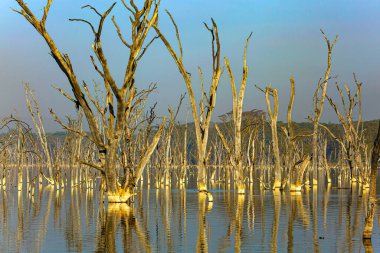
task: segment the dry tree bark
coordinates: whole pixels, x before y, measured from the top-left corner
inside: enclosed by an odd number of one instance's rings
[[[327,64],[327,68],[323,80],[319,80],[319,81],[314,97],[315,106],[312,120],[314,125],[313,130],[313,138],[312,142],[313,150],[313,154],[312,171],[313,179],[312,184],[315,185],[318,183],[317,176],[318,171],[317,148],[319,122],[323,111],[325,98],[326,95],[328,82],[331,77],[330,77],[332,53],[333,48],[337,41],[338,37],[337,35],[335,39],[332,44],[323,31],[321,29],[322,35],[323,35],[327,45],[328,51]]]
[[[112,20],[119,38],[129,51],[129,56],[120,88],[111,74],[108,62],[103,49],[101,41],[104,24],[107,18],[116,4],[115,2],[103,13],[99,12],[96,8],[90,5],[83,6],[83,8],[92,10],[99,18],[99,22],[97,26],[84,19],[69,19],[73,21],[83,22],[89,26],[94,36],[92,47],[94,55],[90,57],[94,68],[103,80],[103,84],[107,93],[105,107],[101,107],[93,98],[88,90],[85,82],[81,86],[68,54],[61,53],[45,25],[53,0],[47,0],[41,19],[37,18],[33,12],[23,0],[15,0],[22,10],[14,10],[23,16],[35,29],[45,41],[49,48],[52,56],[69,81],[74,97],[59,89],[61,93],[78,107],[82,108],[90,130],[90,135],[85,134],[88,139],[95,143],[99,151],[100,165],[87,163],[90,166],[100,171],[106,179],[109,202],[126,202],[133,194],[133,190],[160,137],[165,124],[165,118],[145,152],[142,156],[127,185],[122,187],[118,181],[116,168],[117,156],[117,150],[121,143],[121,139],[127,125],[131,106],[136,94],[135,81],[135,73],[139,62],[156,37],[146,43],[150,29],[158,23],[158,11],[161,1],[146,0],[140,9],[132,0],[129,6],[122,0],[123,5],[131,14],[130,20],[131,24],[131,42],[127,42],[122,34],[114,16]],[[102,130],[96,120],[97,112],[102,116]],[[68,129],[56,116],[57,121],[66,129]]]
[[[165,160],[164,175],[161,179],[161,184],[164,184],[163,180],[167,181],[166,182],[166,186],[170,184],[170,170],[172,165],[170,161],[170,157],[171,147],[172,140],[171,142],[173,130],[175,126],[177,117],[181,107],[185,95],[181,95],[179,103],[175,112],[175,114],[171,108],[168,108],[170,117],[169,116],[169,121],[166,133],[167,136],[165,150]]]
[[[362,157],[366,148],[365,140],[363,134],[361,108],[361,89],[362,83],[358,83],[355,74],[354,77],[357,88],[353,96],[347,85],[344,83],[344,87],[347,94],[347,101],[343,95],[343,91],[336,82],[336,87],[339,93],[343,110],[342,114],[332,99],[327,94],[326,97],[336,114],[344,129],[344,136],[340,136],[340,141],[345,154],[345,158],[349,165],[351,181],[356,182],[358,177],[360,182],[363,182],[365,187],[369,187],[368,180],[368,176],[363,165]],[[356,124],[353,119],[354,110],[357,105],[359,105],[358,112],[358,119]]]
[[[365,220],[363,235],[363,239],[371,239],[372,235],[373,225],[374,216],[375,212],[376,200],[376,184],[377,174],[378,164],[380,153],[380,121],[377,136],[374,142],[374,146],[372,152],[371,165],[370,186],[370,190],[367,213]]]
[[[18,173],[17,181],[18,179],[18,190],[21,191],[23,183],[23,172],[25,167],[27,170],[27,183],[29,183],[29,172],[25,162],[28,158],[27,153],[28,155],[27,146],[28,142],[32,143],[33,142],[32,138],[30,134],[31,130],[30,126],[26,123],[15,117],[12,115],[9,117],[5,117],[0,120],[0,130],[2,133],[0,136],[0,161],[2,168],[2,172],[0,178],[0,184],[5,190],[7,183],[7,179],[12,179],[7,176],[11,175],[9,169],[7,169],[8,164],[15,164],[17,167]]]
[[[200,83],[202,92],[202,96],[199,107],[199,112],[193,89],[191,75],[184,66],[183,57],[182,45],[177,25],[174,20],[171,14],[167,11],[168,14],[175,28],[177,40],[179,48],[179,54],[175,52],[171,44],[163,34],[156,24],[154,28],[168,50],[176,64],[182,76],[187,88],[195,127],[198,156],[198,190],[202,192],[208,193],[206,176],[207,156],[207,146],[212,113],[215,107],[217,90],[222,72],[220,65],[220,45],[217,25],[212,18],[212,27],[210,27],[205,23],[206,29],[211,33],[212,39],[212,78],[208,95],[203,91],[203,75],[201,70],[199,67]]]
[[[25,95],[26,102],[33,122],[35,126],[37,131],[40,144],[44,155],[46,160],[46,165],[48,169],[48,175],[47,177],[42,173],[47,181],[51,184],[53,185],[59,182],[55,182],[53,169],[54,169],[53,163],[48,145],[47,139],[42,119],[40,112],[40,109],[32,91],[30,89],[29,85],[25,83],[24,87]],[[32,105],[33,102],[33,107]]]
[[[281,185],[281,189],[285,188],[285,187],[288,182],[289,178],[291,175],[294,163],[295,143],[294,145],[295,140],[293,131],[292,122],[292,111],[294,102],[295,92],[295,82],[293,76],[291,76],[290,79],[290,96],[287,113],[287,128],[283,127],[282,130],[284,131],[286,138],[286,149],[287,147],[286,154],[286,165],[287,163],[285,174],[282,180]]]
[[[280,155],[278,139],[277,125],[278,111],[279,106],[277,89],[272,89],[270,83],[265,90],[257,86],[255,87],[262,91],[265,95],[268,113],[269,118],[270,116],[271,123],[270,121],[271,126],[272,140],[272,145],[274,160],[274,176],[273,189],[277,188],[281,188],[282,182],[282,173]],[[273,112],[272,107],[270,97],[274,98],[273,99]]]
[[[260,123],[256,122],[254,127],[250,129],[249,134],[246,150],[247,169],[246,171],[249,183],[253,183],[254,181],[254,175],[256,168],[256,157],[257,153],[256,142],[258,141],[259,129],[259,124]]]
[[[266,100],[267,104],[268,114],[270,117],[271,121],[272,141],[272,145],[274,157],[274,181],[273,188],[280,188],[281,186],[282,171],[281,166],[280,155],[278,143],[277,125],[278,109],[278,98],[277,89],[273,89],[268,86],[265,91]],[[274,105],[273,112],[272,112],[270,99],[269,96],[272,96]]]
[[[294,185],[292,182],[290,186],[290,191],[294,192],[298,192],[301,191],[301,188],[303,184],[303,176],[310,163],[311,159],[312,158],[308,155],[305,155],[301,160],[297,162],[293,165],[292,172],[294,176],[293,176],[295,179]]]
[[[224,59],[227,70],[229,75],[232,92],[233,108],[234,139],[234,143],[233,154],[232,154],[225,138],[219,128],[215,125],[218,133],[221,138],[224,145],[230,155],[230,160],[233,167],[234,167],[237,179],[237,189],[239,194],[244,194],[245,192],[244,178],[243,161],[241,130],[243,107],[243,103],[247,81],[248,74],[247,55],[247,50],[249,41],[251,37],[252,33],[251,33],[246,40],[246,43],[244,49],[244,58],[243,75],[239,92],[238,96],[234,77],[231,69],[230,64],[227,58]]]
[[[328,144],[327,138],[324,138],[323,141],[323,165],[325,169],[327,179],[327,183],[330,184],[332,183],[331,175],[331,171],[330,166],[328,162],[327,153],[327,142]]]

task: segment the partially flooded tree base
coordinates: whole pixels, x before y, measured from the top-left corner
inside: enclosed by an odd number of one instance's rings
[[[207,187],[207,185],[206,184],[202,182],[198,182],[198,188],[199,192],[208,192]]]
[[[371,240],[373,228],[373,224],[375,208],[375,200],[370,198],[369,210],[367,211],[367,215],[365,219],[365,226],[363,232],[363,239]]]
[[[199,193],[204,193],[205,195],[206,196],[207,196],[209,202],[213,202],[213,197],[211,193],[207,190],[207,185],[204,183],[200,183],[199,181],[198,186]]]
[[[376,185],[377,175],[378,163],[380,155],[380,123],[379,121],[378,132],[376,138],[374,142],[374,146],[372,151],[371,164],[370,187],[369,192],[370,190],[367,212],[364,225],[363,238],[364,239],[371,239],[373,228],[373,224],[376,205]]]
[[[111,191],[107,193],[108,203],[127,203],[130,198],[135,195],[136,195],[132,190],[128,188],[127,190],[120,189],[116,192],[113,192]]]
[[[370,188],[370,184],[371,183],[367,182],[363,184],[363,188],[368,189]]]
[[[279,180],[275,180],[273,185],[273,189],[280,189],[281,187],[281,181]]]
[[[237,187],[237,191],[239,195],[244,195],[245,193],[246,192],[244,183],[239,183]]]
[[[294,184],[290,184],[290,192],[301,192],[302,190],[302,185]]]

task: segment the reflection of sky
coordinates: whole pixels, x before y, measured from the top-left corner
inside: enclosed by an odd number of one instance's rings
[[[324,188],[318,193],[317,206],[314,210],[312,190],[294,196],[287,192],[261,191],[255,188],[254,195],[247,194],[240,200],[233,191],[213,191],[214,201],[212,209],[204,213],[199,201],[198,193],[194,190],[186,190],[186,198],[183,191],[175,189],[143,190],[142,195],[138,195],[134,204],[134,215],[121,217],[119,212],[108,216],[101,210],[99,191],[73,190],[67,189],[59,193],[45,187],[41,195],[36,191],[34,202],[29,198],[25,188],[18,202],[17,190],[8,192],[4,200],[4,191],[0,191],[0,229],[0,247],[5,252],[96,252],[112,252],[112,248],[101,250],[106,245],[114,245],[118,252],[145,252],[143,242],[147,237],[153,252],[197,252],[200,219],[204,221],[209,252],[237,252],[236,246],[240,237],[240,252],[273,252],[272,242],[277,240],[277,252],[364,252],[361,238],[363,222],[365,194],[362,199],[358,197],[357,186],[351,191],[334,189],[327,193]],[[372,244],[374,253],[379,251],[379,228],[375,219]],[[376,209],[376,216],[380,215],[380,210]],[[239,237],[236,230],[241,228]],[[312,215],[316,209],[316,216]]]
[[[162,7],[170,10],[178,23],[183,41],[185,64],[193,75],[197,93],[199,96],[196,67],[201,65],[206,78],[210,76],[210,37],[201,23],[214,17],[219,26],[222,48],[222,55],[229,58],[235,72],[235,78],[240,79],[242,60],[242,51],[245,37],[252,31],[253,35],[250,46],[248,58],[250,73],[245,104],[246,109],[256,108],[265,109],[263,96],[252,85],[272,83],[279,89],[281,109],[279,118],[284,119],[289,95],[289,75],[295,75],[297,93],[294,111],[294,119],[301,122],[311,111],[312,98],[317,80],[322,76],[325,68],[326,46],[318,29],[322,28],[332,40],[336,34],[341,35],[334,52],[332,73],[338,76],[338,81],[352,83],[352,72],[356,72],[364,84],[364,111],[366,119],[379,118],[377,111],[379,105],[376,99],[380,94],[378,86],[380,53],[380,21],[377,17],[380,13],[380,1],[286,1],[252,1],[245,0],[223,1],[210,0],[182,1],[162,1]],[[64,76],[52,60],[44,43],[23,18],[11,11],[9,7],[17,7],[13,0],[3,0],[0,4],[0,77],[2,90],[0,104],[0,115],[10,114],[16,107],[21,117],[25,117],[26,111],[21,82],[28,81],[37,93],[44,115],[48,115],[47,108],[52,106],[59,115],[73,112],[73,105],[66,105],[66,100],[48,85],[53,84],[70,90]],[[96,20],[90,11],[81,11],[80,7],[89,1],[55,1],[46,25],[62,50],[69,53],[76,69],[79,80],[86,80],[88,84],[94,79],[99,79],[93,70],[89,60],[92,38],[88,28],[83,24],[67,22],[67,18],[80,17]],[[158,82],[158,93],[151,96],[151,102],[158,101],[158,114],[166,114],[168,105],[175,106],[181,93],[186,91],[185,86],[179,75],[177,70],[161,42],[157,41],[141,63],[137,73],[137,85],[142,88],[148,86],[150,82]],[[104,45],[113,72],[119,82],[122,78],[127,52],[116,38],[112,23],[107,22],[104,34]],[[221,81],[216,108],[215,117],[231,109],[231,93],[227,78],[225,74]],[[166,15],[162,12],[160,16],[160,27],[175,45],[173,30]],[[128,27],[123,20],[127,20],[125,11],[119,2],[113,12],[122,29],[127,31]],[[28,0],[30,8],[38,14],[42,14],[42,5],[37,6],[36,1]],[[322,118],[326,121],[334,121],[335,117],[330,109]],[[98,1],[99,9],[105,10],[112,1]],[[329,95],[336,96],[335,90],[331,84]],[[183,121],[185,113],[181,113]]]

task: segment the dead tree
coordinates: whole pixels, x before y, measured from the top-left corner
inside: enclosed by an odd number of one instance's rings
[[[217,25],[212,18],[212,27],[209,27],[205,22],[206,29],[210,31],[212,38],[212,77],[208,96],[204,91],[203,76],[201,69],[199,67],[200,83],[202,94],[202,96],[199,107],[199,112],[193,90],[192,79],[191,75],[184,66],[183,57],[182,45],[177,25],[169,12],[167,12],[175,28],[177,40],[179,48],[179,54],[175,52],[171,44],[156,25],[154,27],[158,35],[165,45],[174,60],[185,83],[188,91],[192,113],[195,127],[197,148],[198,157],[197,161],[198,169],[198,190],[207,193],[206,167],[207,165],[207,148],[209,132],[209,128],[211,120],[212,113],[215,107],[217,90],[222,72],[220,65],[220,45]]]
[[[370,191],[367,212],[365,220],[363,235],[363,239],[371,239],[373,227],[373,223],[375,211],[376,201],[377,201],[376,196],[376,184],[377,174],[378,164],[380,152],[380,121],[377,136],[374,142],[374,145],[372,153],[371,164],[370,187]]]
[[[291,75],[290,80],[290,96],[287,113],[287,127],[282,127],[282,129],[285,134],[286,148],[285,161],[286,167],[283,173],[281,188],[284,189],[287,183],[291,180],[290,187],[290,191],[300,191],[302,186],[302,182],[304,173],[309,165],[311,158],[310,156],[303,154],[303,152],[297,149],[297,145],[296,140],[300,138],[310,137],[313,134],[301,134],[295,135],[294,133],[292,121],[292,113],[295,95],[295,82],[293,77]],[[296,158],[299,157],[299,159]]]
[[[292,178],[293,182],[290,185],[290,191],[293,192],[300,192],[303,184],[303,178],[304,174],[310,163],[311,159],[312,158],[308,155],[304,155],[302,158],[302,159],[295,163],[294,164],[290,173],[292,174]]]
[[[164,174],[162,178],[161,179],[161,183],[165,183],[162,181],[165,180],[167,185],[169,185],[170,177],[170,166],[172,166],[170,159],[171,146],[172,140],[171,142],[173,130],[175,126],[176,120],[182,104],[185,95],[181,95],[179,103],[175,112],[175,114],[172,108],[168,109],[170,117],[166,133],[167,137],[166,139],[165,156],[165,163]]]
[[[327,88],[328,82],[330,78],[331,65],[332,53],[333,48],[337,41],[338,37],[337,35],[335,39],[332,44],[323,31],[321,30],[323,36],[327,44],[328,51],[327,64],[327,68],[325,72],[324,78],[319,80],[317,88],[314,97],[314,111],[312,119],[313,125],[313,138],[312,142],[313,152],[312,171],[313,179],[312,185],[316,185],[317,183],[318,162],[317,158],[317,147],[319,122],[322,115]]]
[[[54,168],[53,163],[48,145],[47,139],[42,118],[40,113],[40,109],[32,91],[30,89],[29,85],[25,83],[24,87],[26,103],[30,114],[38,135],[38,139],[41,146],[43,152],[43,156],[46,160],[46,166],[48,169],[48,175],[47,177],[43,174],[49,183],[53,185],[56,183],[54,179]]]
[[[363,180],[366,184],[368,176],[363,167],[363,160],[362,156],[366,147],[364,138],[361,127],[362,123],[361,106],[361,88],[362,84],[357,81],[355,75],[354,76],[357,89],[353,96],[348,86],[344,83],[344,87],[347,94],[347,99],[346,99],[340,86],[336,83],[336,87],[339,93],[343,109],[343,113],[339,110],[337,106],[332,99],[327,94],[326,97],[334,110],[339,120],[343,127],[344,132],[344,136],[341,136],[341,140],[340,142],[344,147],[346,161],[347,161],[349,166],[350,172],[351,181],[356,182],[358,177],[360,182]],[[353,119],[354,110],[357,105],[359,105],[358,119],[355,123]]]
[[[268,85],[265,90],[257,86],[255,87],[262,91],[265,95],[268,113],[269,118],[270,116],[271,123],[270,121],[271,126],[272,140],[272,145],[274,160],[274,176],[273,189],[281,187],[282,173],[281,163],[280,158],[280,153],[278,139],[277,125],[278,111],[279,106],[277,89],[272,89],[270,84]],[[273,99],[273,112],[272,107],[270,97],[274,98]]]
[[[287,113],[287,128],[283,127],[282,130],[284,131],[286,138],[286,162],[287,166],[286,167],[285,176],[284,176],[281,184],[281,188],[284,188],[286,185],[290,175],[293,168],[294,160],[294,142],[295,140],[293,131],[292,120],[292,111],[294,102],[295,92],[295,82],[293,77],[290,77],[290,96]]]
[[[100,76],[107,94],[105,107],[101,107],[93,98],[84,81],[82,88],[70,59],[69,55],[61,52],[45,26],[51,5],[54,0],[47,0],[41,19],[37,18],[23,0],[15,0],[22,10],[14,10],[23,16],[35,29],[45,41],[49,48],[52,56],[69,81],[74,97],[60,89],[58,90],[77,106],[82,108],[90,130],[90,134],[82,133],[97,146],[99,152],[100,164],[85,164],[100,171],[106,180],[109,202],[126,202],[133,194],[133,190],[160,137],[165,124],[165,118],[146,151],[142,156],[133,173],[128,184],[122,187],[118,181],[116,166],[118,146],[122,145],[121,138],[128,122],[131,105],[136,93],[135,82],[135,73],[139,62],[155,38],[146,43],[150,29],[158,23],[158,12],[160,1],[146,0],[140,9],[132,0],[129,6],[122,0],[123,5],[131,14],[130,20],[131,24],[131,43],[124,38],[114,16],[112,20],[120,39],[129,51],[129,56],[122,82],[119,86],[111,74],[106,56],[103,50],[101,41],[104,23],[114,7],[116,3],[112,4],[103,14],[91,5],[87,5],[82,8],[92,10],[100,18],[97,26],[84,19],[69,19],[73,21],[78,21],[88,24],[94,36],[92,47],[95,56],[90,57],[94,68]],[[101,115],[103,129],[97,124],[96,113]],[[56,118],[68,130],[65,125]]]
[[[229,75],[232,92],[233,106],[233,113],[234,135],[234,142],[233,155],[231,152],[231,148],[229,148],[227,142],[225,138],[220,130],[216,124],[215,126],[219,135],[222,140],[222,142],[230,155],[231,159],[230,158],[231,163],[235,170],[237,181],[237,187],[238,193],[244,194],[245,191],[244,180],[243,159],[241,133],[242,115],[243,103],[245,92],[248,74],[247,55],[247,49],[250,38],[252,34],[252,32],[246,40],[244,51],[244,58],[243,75],[239,92],[238,97],[237,94],[235,80],[231,69],[230,64],[227,58],[224,59],[227,70]]]
[[[24,166],[28,169],[24,162],[28,159],[27,154],[27,145],[32,142],[31,131],[30,126],[26,123],[17,118],[15,118],[11,115],[10,117],[5,117],[0,120],[0,130],[2,133],[0,136],[0,161],[2,168],[2,172],[0,178],[0,184],[5,190],[7,181],[7,176],[9,173],[7,166],[7,164],[12,162],[17,165],[18,171],[18,190],[21,191],[23,182],[23,172]],[[15,157],[14,161],[10,160],[8,153],[13,153]],[[27,183],[29,174],[27,170]],[[10,148],[14,147],[14,149]]]

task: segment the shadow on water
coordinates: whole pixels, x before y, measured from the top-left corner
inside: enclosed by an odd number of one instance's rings
[[[103,203],[103,198],[98,191],[90,189],[66,188],[59,191],[50,186],[24,186],[19,192],[16,188],[0,192],[0,248],[2,252],[229,252],[380,252],[379,223],[375,223],[372,241],[361,241],[364,215],[366,210],[368,191],[363,191],[359,184],[350,189],[335,189],[330,185],[308,189],[299,194],[279,191],[263,191],[252,186],[249,192],[243,195],[236,194],[229,185],[215,185],[213,192],[215,202],[209,202],[204,194],[200,194],[196,190],[174,189],[169,188],[153,189],[146,187],[136,195],[132,204],[111,204]],[[380,213],[377,208],[377,220]]]

